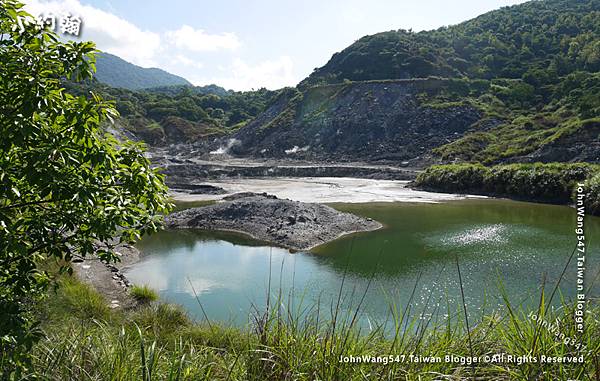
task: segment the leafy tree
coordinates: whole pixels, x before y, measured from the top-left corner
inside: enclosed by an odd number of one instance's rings
[[[91,77],[94,67],[94,43],[61,43],[54,33],[41,29],[15,0],[2,0],[0,4],[0,275],[0,379],[20,378],[20,373],[27,365],[27,352],[41,335],[30,307],[44,296],[51,281],[50,275],[39,267],[50,259],[58,260],[66,271],[70,271],[69,263],[72,259],[96,254],[104,261],[116,260],[114,245],[123,242],[131,242],[143,234],[155,231],[160,223],[158,214],[168,210],[167,189],[160,174],[152,169],[140,145],[129,142],[119,142],[102,130],[102,122],[118,115],[111,104],[92,94],[90,98],[70,95],[59,86],[61,79],[79,80]]]

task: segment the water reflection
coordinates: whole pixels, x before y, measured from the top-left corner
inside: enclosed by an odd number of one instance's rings
[[[305,253],[292,254],[282,248],[272,248],[243,236],[229,233],[192,231],[164,231],[143,240],[139,246],[145,254],[143,260],[131,267],[125,274],[135,283],[146,284],[158,290],[162,298],[184,305],[195,317],[201,319],[200,301],[210,318],[235,324],[246,324],[253,305],[260,307],[266,304],[269,279],[273,298],[280,292],[291,308],[298,311],[322,303],[322,311],[329,312],[332,300],[336,299],[344,276],[342,308],[348,311],[358,304],[369,283],[369,278],[374,275],[359,319],[364,327],[390,320],[390,303],[401,307],[408,301],[418,279],[412,308],[426,314],[451,315],[456,311],[460,297],[455,262],[456,255],[460,260],[465,289],[465,296],[470,313],[477,314],[498,306],[501,302],[497,287],[501,281],[513,303],[536,304],[542,278],[554,283],[562,270],[574,242],[574,213],[570,208],[499,200],[468,200],[441,204],[394,204],[336,205],[341,209],[375,218],[386,225],[385,229],[344,238],[318,248],[315,254]],[[598,245],[590,239],[587,272],[590,280],[598,273]],[[573,297],[575,290],[575,268],[567,273],[560,290],[565,298]],[[587,237],[596,237],[600,232],[600,218],[590,218],[586,221]],[[597,284],[587,295],[599,296]]]

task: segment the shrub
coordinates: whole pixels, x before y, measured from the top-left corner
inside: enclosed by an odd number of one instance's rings
[[[449,165],[438,165],[432,166],[418,176],[415,183],[420,187],[431,190],[447,191],[452,192],[477,192],[482,186],[485,177],[488,173],[489,169],[480,164],[453,164]]]
[[[71,259],[93,254],[106,261],[116,260],[113,241],[131,242],[142,235],[157,230],[162,218],[158,213],[168,212],[167,191],[163,178],[144,155],[142,145],[114,139],[106,134],[104,123],[118,116],[111,103],[92,93],[90,98],[68,94],[61,85],[61,78],[77,81],[93,78],[95,45],[90,42],[61,42],[56,34],[37,25],[34,18],[22,9],[23,5],[15,0],[4,0],[0,6],[0,117],[0,330],[0,379],[19,379],[26,374],[31,347],[40,336],[30,310],[46,295],[51,279],[38,266],[49,259],[61,260],[66,270]],[[83,288],[73,288],[71,296],[81,312],[104,314],[103,305],[96,299],[86,299],[87,295]]]
[[[131,296],[139,302],[142,303],[149,303],[158,299],[158,294],[152,289],[146,285],[138,286],[140,285],[134,285],[130,291]]]
[[[418,176],[415,182],[416,186],[427,190],[460,193],[468,193],[499,196],[534,201],[556,203],[571,203],[575,184],[587,180],[586,195],[588,206],[588,213],[597,215],[600,210],[600,177],[599,173],[600,166],[587,163],[555,163],[545,164],[538,163],[534,164],[515,164],[486,167],[480,164],[462,164],[440,165],[431,166]]]
[[[596,174],[585,182],[585,193],[586,191],[585,200],[586,212],[590,214],[596,215],[600,215],[600,174]]]

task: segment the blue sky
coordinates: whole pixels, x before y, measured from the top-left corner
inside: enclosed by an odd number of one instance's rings
[[[520,0],[458,0],[454,1],[426,0],[409,1],[397,0],[292,1],[280,0],[220,0],[212,1],[172,0],[167,2],[158,0],[136,1],[114,0],[26,0],[28,8],[34,15],[51,12],[58,16],[67,12],[80,16],[84,24],[80,38],[94,40],[100,49],[116,54],[129,61],[144,67],[157,67],[182,76],[198,85],[213,83],[237,90],[265,87],[272,89],[294,85],[312,72],[314,68],[324,65],[331,56],[364,35],[401,28],[420,31],[458,23],[493,9],[524,2]]]

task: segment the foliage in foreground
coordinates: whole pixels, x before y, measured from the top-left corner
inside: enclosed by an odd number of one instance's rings
[[[2,0],[0,9],[0,161],[0,379],[19,379],[19,370],[27,366],[27,354],[40,335],[36,320],[31,317],[31,309],[44,295],[50,282],[49,275],[38,267],[46,258],[57,258],[63,261],[66,270],[71,259],[95,253],[104,260],[116,260],[112,247],[119,242],[128,242],[157,229],[160,217],[156,215],[168,209],[167,190],[162,177],[152,168],[140,145],[117,141],[101,129],[101,122],[118,115],[110,103],[93,94],[90,99],[68,95],[60,85],[60,79],[80,80],[91,77],[94,67],[94,44],[90,42],[60,42],[57,36],[35,24],[31,15],[23,11],[20,3],[10,0]]]
[[[559,309],[547,309],[543,306],[550,303],[542,296],[536,321],[523,310],[506,302],[505,310],[471,322],[471,334],[467,335],[461,313],[452,321],[419,319],[420,309],[407,307],[393,308],[396,336],[385,336],[381,327],[361,333],[356,324],[356,315],[361,313],[360,306],[353,312],[336,314],[333,310],[331,319],[319,320],[313,313],[301,318],[282,303],[280,309],[256,315],[251,329],[233,329],[205,322],[201,324],[193,323],[179,307],[166,304],[150,305],[131,312],[113,312],[107,315],[90,316],[84,302],[75,300],[61,288],[46,310],[46,338],[34,348],[34,372],[43,380],[334,380],[391,380],[453,380],[466,379],[523,380],[594,379],[600,354],[600,325],[597,306],[587,312],[585,333],[577,336],[573,320],[573,311],[567,304]],[[469,364],[464,360],[470,356],[490,356],[501,353],[537,358],[539,362],[508,362]],[[339,362],[340,356],[404,356],[404,362],[355,363]],[[540,356],[578,356],[583,354],[584,364],[558,363],[539,363]],[[410,356],[456,356],[456,362],[427,363],[410,361]],[[558,334],[576,338],[587,349],[579,351],[574,343],[566,343]],[[87,289],[76,294],[85,295],[93,291],[74,280],[69,280],[71,286]]]
[[[433,191],[453,192],[492,195],[523,199],[533,201],[560,203],[569,203],[573,201],[574,188],[577,183],[585,182],[586,198],[586,213],[593,214],[600,212],[599,206],[600,190],[600,166],[586,163],[574,163],[570,164],[558,163],[545,164],[538,163],[534,164],[520,164],[500,165],[488,167],[478,164],[461,164],[435,165],[428,168],[416,178],[415,185],[421,188]]]

